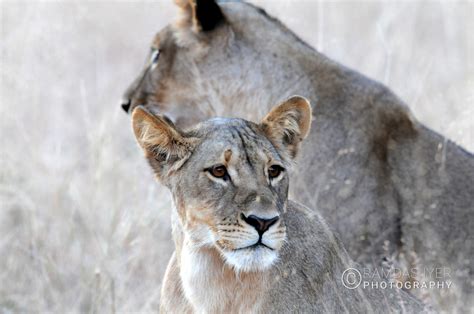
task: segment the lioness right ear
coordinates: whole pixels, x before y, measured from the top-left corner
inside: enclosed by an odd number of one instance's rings
[[[224,20],[224,17],[221,10],[219,6],[215,0],[175,0],[175,2],[181,10],[182,15],[181,19],[178,23],[182,26],[191,26],[193,30],[197,33],[201,31],[209,31],[214,29],[218,24]]]
[[[164,116],[157,116],[148,111],[143,106],[137,106],[132,113],[132,123],[133,131],[137,141],[143,150],[147,159],[160,180],[180,168],[183,163],[188,159],[191,154],[194,147],[194,139],[183,136],[175,127],[171,121]]]
[[[292,96],[271,110],[264,118],[260,125],[266,135],[277,148],[288,153],[291,158],[295,158],[299,149],[299,146],[302,140],[309,134],[312,118],[312,112],[310,104],[306,98],[299,96]]]

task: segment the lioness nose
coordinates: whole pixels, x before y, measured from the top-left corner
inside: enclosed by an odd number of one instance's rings
[[[123,99],[121,102],[121,106],[126,113],[128,113],[131,103],[131,100],[129,99]]]
[[[255,228],[260,235],[264,233],[266,231],[274,224],[279,220],[279,216],[275,216],[275,217],[269,219],[265,219],[258,217],[254,215],[251,215],[247,217],[246,216],[242,214],[242,217],[244,221]]]

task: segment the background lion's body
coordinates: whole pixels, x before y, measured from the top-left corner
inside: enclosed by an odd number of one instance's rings
[[[131,100],[131,108],[142,102],[151,110],[167,115],[182,127],[215,116],[232,116],[254,119],[268,111],[273,104],[293,94],[304,95],[312,102],[314,120],[313,127],[292,175],[291,191],[294,198],[318,210],[340,236],[348,252],[356,261],[366,265],[378,266],[385,260],[389,260],[400,268],[424,270],[444,267],[452,270],[448,279],[453,281],[453,287],[447,291],[436,289],[425,291],[414,289],[413,293],[426,298],[427,302],[439,308],[471,308],[466,302],[472,283],[472,237],[474,185],[474,156],[455,144],[425,127],[414,118],[405,104],[386,87],[329,59],[306,44],[279,22],[261,10],[248,4],[231,2],[220,4],[226,20],[210,32],[197,34],[185,24],[180,23],[164,29],[153,40],[153,47],[161,51],[159,65],[152,71],[137,80],[141,82],[126,93]],[[426,278],[406,278],[403,280],[422,280]]]

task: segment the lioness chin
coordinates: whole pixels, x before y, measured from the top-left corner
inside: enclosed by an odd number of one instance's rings
[[[336,235],[328,227],[318,213],[288,199],[289,176],[288,172],[301,142],[309,133],[311,122],[311,107],[305,98],[294,96],[271,110],[259,125],[242,119],[217,118],[206,121],[187,131],[179,130],[166,116],[156,116],[142,107],[135,107],[132,120],[134,133],[158,179],[169,188],[173,196],[172,227],[176,250],[169,263],[162,290],[161,312],[218,312],[223,313],[246,312],[326,312],[409,311],[421,311],[422,305],[403,291],[394,289],[386,291],[372,287],[345,287],[341,277],[344,270],[355,266]]]

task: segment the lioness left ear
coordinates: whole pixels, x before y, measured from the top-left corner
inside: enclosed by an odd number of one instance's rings
[[[312,119],[312,110],[309,102],[306,98],[299,96],[292,96],[281,104],[275,107],[265,116],[260,125],[265,134],[276,147],[287,151],[291,158],[295,158],[297,154],[301,141],[306,138],[309,133]]]
[[[182,15],[181,23],[191,23],[192,28],[196,32],[204,31],[204,32],[212,30],[221,22],[224,20],[224,16],[218,4],[213,0],[175,0],[176,3],[181,10]]]

